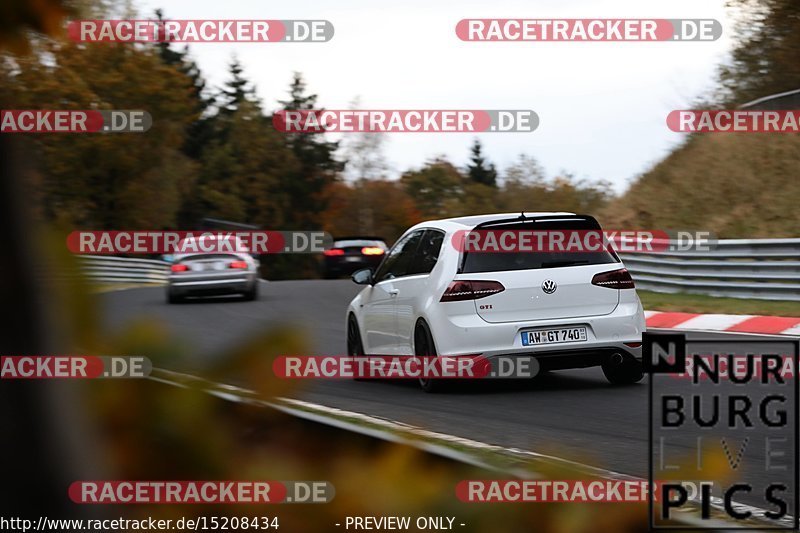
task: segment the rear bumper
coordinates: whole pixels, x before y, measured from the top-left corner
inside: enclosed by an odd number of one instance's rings
[[[624,343],[642,343],[642,333],[646,330],[644,314],[640,302],[619,304],[616,309],[608,315],[505,323],[488,323],[475,314],[450,316],[428,317],[437,351],[441,355],[481,354],[486,357],[524,355],[533,355],[542,362],[547,361],[551,369],[564,368],[576,368],[603,364],[612,354],[617,353],[641,359],[641,347],[630,347]],[[587,329],[587,340],[582,342],[569,342],[538,346],[523,346],[521,334],[525,331],[563,327],[584,325]]]
[[[520,357],[525,356],[532,356],[536,358],[539,368],[544,371],[584,368],[599,366],[611,362],[613,357],[618,355],[625,359],[632,359],[641,360],[640,349],[609,347],[604,346],[597,348],[574,349],[561,351],[539,352],[509,353],[489,355],[483,355],[487,359]]]
[[[181,275],[170,276],[168,280],[168,290],[175,295],[240,293],[250,291],[257,281],[256,272],[244,272],[233,274],[224,271],[223,273],[216,273]]]

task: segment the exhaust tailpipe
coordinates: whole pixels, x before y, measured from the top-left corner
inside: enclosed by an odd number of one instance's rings
[[[624,359],[623,355],[619,353],[613,353],[609,359],[609,363],[613,365],[618,365],[623,363]]]

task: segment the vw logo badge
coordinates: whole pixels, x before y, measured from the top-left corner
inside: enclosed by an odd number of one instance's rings
[[[547,279],[542,284],[542,288],[543,292],[547,294],[551,294],[555,292],[557,288],[557,284],[553,280]]]

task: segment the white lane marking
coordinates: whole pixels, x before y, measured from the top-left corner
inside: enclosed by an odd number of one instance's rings
[[[152,376],[148,376],[148,379],[165,384],[187,389],[190,388],[186,385],[178,382],[175,382],[168,380],[156,377]]]
[[[286,408],[286,404],[292,405],[316,412],[319,417],[321,412],[332,417],[336,416],[364,421],[379,427],[407,433],[420,437],[435,439],[478,450],[502,451],[517,456],[521,455],[535,458],[541,461],[566,465],[603,479],[647,482],[643,478],[621,473],[559,457],[521,449],[500,446],[444,433],[431,431],[393,420],[291,398],[281,397],[274,398],[280,403],[274,403],[256,398],[254,391],[232,385],[217,383],[193,375],[155,368],[159,372],[191,379],[228,391],[240,391],[248,396],[241,396],[221,390],[203,389],[204,392],[227,401],[239,403],[250,403],[273,408],[292,414]],[[768,510],[737,502],[731,502],[732,507],[740,512],[749,511],[754,519],[773,524],[777,522],[789,526],[794,526],[794,517],[788,515],[777,521],[769,521],[763,516]],[[693,526],[724,528],[730,524],[717,520],[703,520],[682,512],[681,520]],[[711,497],[710,506],[719,510],[725,511],[724,499]],[[187,385],[152,376],[148,376],[151,380],[188,389]],[[699,496],[691,500],[700,503]]]
[[[724,331],[740,323],[753,317],[753,315],[706,314],[701,314],[685,321],[677,325],[673,326],[673,329],[690,329],[705,330]]]
[[[651,327],[648,329],[678,330],[682,331],[685,330],[705,332],[722,332],[728,334],[751,335],[765,335],[774,336],[779,335],[800,336],[800,318],[797,319],[798,323],[791,327],[780,332],[770,333],[761,333],[742,331],[732,332],[727,330],[751,318],[783,318],[781,317],[772,317],[765,315],[741,315],[719,314],[707,314],[689,313],[694,315],[680,323],[668,328],[662,327]],[[672,312],[652,311],[645,310],[645,314],[646,320],[657,316],[674,314]]]
[[[249,399],[241,397],[235,394],[225,392],[211,389],[206,389],[205,392],[211,395],[227,401],[230,401],[236,403],[242,403],[247,401]]]
[[[796,325],[792,327],[781,332],[782,335],[787,335],[800,336],[800,318],[799,321]]]
[[[748,337],[764,337],[771,338],[780,337],[784,334],[778,333],[758,333],[734,331],[697,330],[695,329],[680,329],[681,332],[707,333],[712,334],[720,334],[729,337],[743,336]],[[663,331],[665,332],[674,331],[676,330],[673,328],[653,327],[649,327],[647,331]],[[792,342],[795,340],[787,337],[786,342]],[[718,340],[723,343],[725,341],[721,339],[709,339],[712,340]],[[687,339],[687,343],[691,343],[691,339]],[[785,340],[776,338],[775,340]]]

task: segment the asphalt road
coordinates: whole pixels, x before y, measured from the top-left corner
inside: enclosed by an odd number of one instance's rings
[[[424,394],[414,383],[388,381],[306,380],[298,398],[324,405],[390,419],[441,432],[498,445],[546,453],[631,475],[646,477],[648,470],[648,381],[633,386],[613,387],[608,384],[599,368],[554,372],[529,381],[494,381],[468,384],[445,394]],[[204,368],[229,346],[234,346],[249,335],[267,328],[290,326],[302,328],[313,347],[312,355],[337,355],[345,353],[344,315],[347,304],[360,288],[347,280],[310,280],[306,281],[262,282],[260,299],[251,303],[234,298],[220,298],[175,305],[166,305],[162,288],[140,288],[107,293],[100,296],[106,328],[114,332],[136,320],[152,320],[167,328],[191,348],[191,356],[171,361],[169,369],[203,376]],[[764,479],[765,432],[757,433],[745,455],[753,476]],[[690,339],[726,340],[732,338],[731,334],[692,333]],[[692,456],[692,443],[674,443],[674,453]],[[751,497],[740,495],[736,499],[765,508],[761,494]],[[792,438],[792,429],[785,429],[776,436]],[[729,442],[732,453],[738,449],[740,441]],[[229,382],[235,385],[236,377],[231,376]]]

